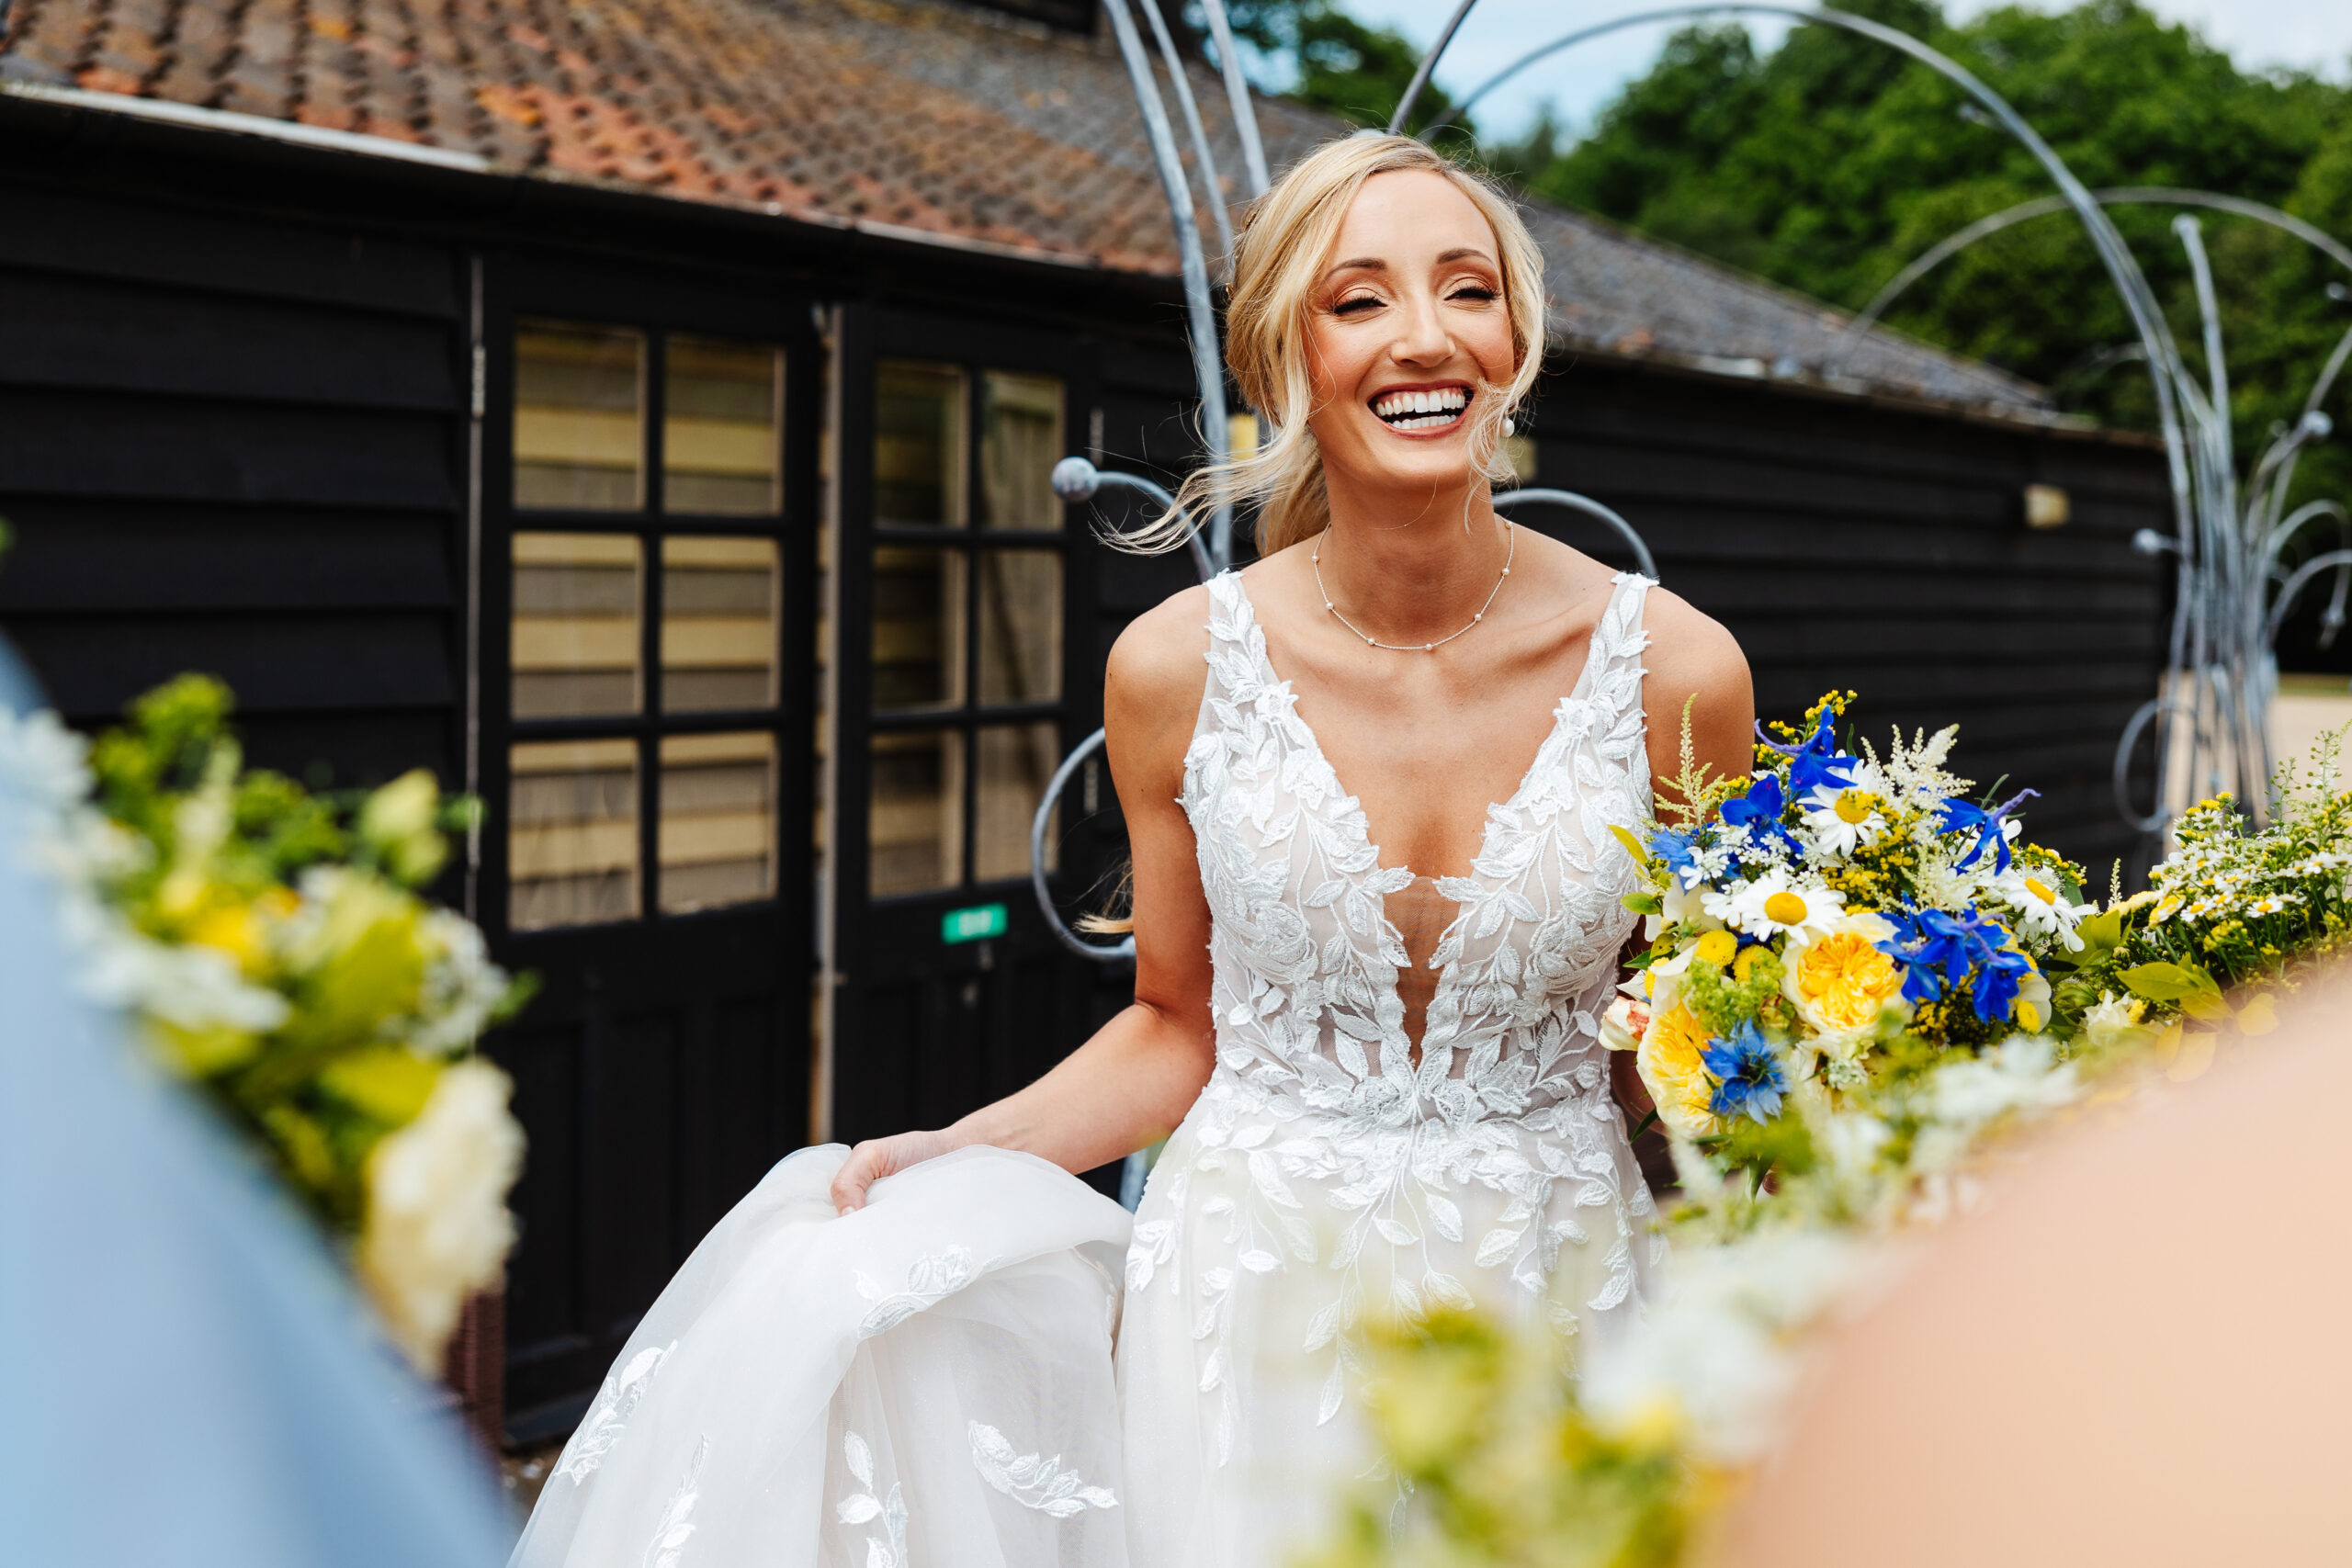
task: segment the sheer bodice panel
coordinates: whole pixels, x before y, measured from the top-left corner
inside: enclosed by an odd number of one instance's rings
[[[1343,788],[1276,672],[1238,574],[1213,583],[1209,680],[1187,759],[1183,799],[1215,922],[1215,1002],[1221,1059],[1234,1073],[1294,1099],[1301,1109],[1401,1124],[1433,1116],[1457,1127],[1492,1117],[1518,1117],[1561,1103],[1577,1093],[1575,1066],[1590,1060],[1616,958],[1634,917],[1620,903],[1634,887],[1634,869],[1608,829],[1636,825],[1645,814],[1648,784],[1640,651],[1647,645],[1640,619],[1646,581],[1622,576],[1598,626],[1575,690],[1555,709],[1554,726],[1509,799],[1487,807],[1481,847],[1468,876],[1418,879],[1410,869],[1380,865],[1358,801]],[[1427,919],[1438,898],[1453,907],[1420,975],[1400,989],[1400,970],[1412,962],[1393,913]],[[1427,990],[1426,1022],[1417,1041],[1405,1025],[1406,996],[1417,977]]]

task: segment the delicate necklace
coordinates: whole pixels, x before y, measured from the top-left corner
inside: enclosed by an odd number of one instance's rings
[[[1515,556],[1515,525],[1505,519],[1507,533],[1506,559],[1495,586],[1472,619],[1453,634],[1421,645],[1394,645],[1381,642],[1356,626],[1337,610],[1321,578],[1319,569],[1320,538],[1311,554],[1310,558],[1318,590],[1324,600],[1325,608],[1344,626],[1370,646],[1388,650],[1430,652],[1464,634],[1480,622],[1511,572],[1511,562]]]

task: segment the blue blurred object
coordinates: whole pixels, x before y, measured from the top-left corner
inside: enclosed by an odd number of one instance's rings
[[[12,785],[0,784],[0,1562],[43,1568],[490,1568],[503,1562],[514,1532],[492,1477],[437,1395],[399,1363],[311,1227],[221,1126],[135,1054],[119,1021],[73,994],[52,897],[22,853],[28,806]],[[22,714],[40,700],[18,660],[0,646],[0,697]]]

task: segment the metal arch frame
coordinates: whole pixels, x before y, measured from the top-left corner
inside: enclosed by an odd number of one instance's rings
[[[2235,781],[2245,782],[2249,761],[2259,761],[2260,783],[2267,784],[2267,653],[2259,605],[2267,570],[2252,580],[2237,514],[2237,479],[2232,460],[2224,370],[2210,275],[2195,222],[2185,217],[2174,225],[2198,275],[2211,385],[2202,389],[2188,375],[2160,305],[2120,234],[2071,170],[2010,105],[1966,69],[1924,42],[1869,19],[1832,9],[1730,0],[1658,8],[1577,30],[1524,54],[1464,98],[1459,114],[1532,62],[1577,43],[1635,25],[1710,16],[1763,15],[1835,27],[1875,40],[1927,66],[1958,86],[2035,158],[2083,224],[2134,323],[2156,396],[2175,514],[2176,606],[2167,651],[2172,682],[2193,677],[2197,694],[2189,704],[2191,773],[2201,761],[2218,788],[2225,754]],[[2160,693],[2128,725],[2119,759],[2148,721],[2157,725],[2158,790],[2153,813],[2140,818],[2118,794],[2125,820],[2154,837],[2165,827],[2172,784],[2170,728],[2180,703]],[[2275,442],[2249,489],[2270,483],[2268,513],[2277,515],[2300,446],[2314,433],[2315,398],[2296,428]],[[1389,124],[1399,130],[1475,0],[1464,0],[1419,68]],[[2267,801],[2259,788],[2244,792],[2258,821],[2267,816]],[[2321,379],[2331,381],[2352,342],[2349,333]],[[2228,750],[2205,724],[2209,694],[2219,729],[2227,732]],[[2217,197],[2210,205],[2233,211],[2232,198]]]
[[[1610,525],[1632,547],[1644,576],[1657,581],[1659,576],[1653,555],[1638,531],[1617,512],[1598,502],[1576,492],[1552,488],[1523,488],[1492,496],[1492,505],[1499,512],[1520,505],[1551,505],[1583,513]]]
[[[2317,571],[2333,566],[2336,582],[2322,618],[2322,646],[2329,646],[2346,623],[2347,595],[2352,593],[2352,520],[2339,502],[2317,500],[2279,519],[2299,448],[2326,431],[2319,410],[2352,348],[2352,331],[2346,331],[2314,380],[2297,424],[2277,435],[2255,467],[2232,542],[2247,569],[2241,575],[2243,604],[2221,607],[2217,619],[2244,630],[2258,616],[2257,663],[2246,683],[2231,688],[2216,716],[2238,731],[2235,745],[2253,743],[2262,776],[2253,780],[2241,761],[2234,783],[2248,789],[2269,777],[2267,711],[2275,694],[2270,673],[2278,635],[2299,593]],[[1958,229],[1903,267],[1846,327],[1828,371],[1841,369],[1848,355],[1901,295],[1941,263],[1989,235],[2066,209],[2060,198],[2041,197],[1997,211]],[[2199,435],[2224,468],[2233,467],[2225,372],[2212,277],[2197,223],[2185,214],[2173,224],[2191,264],[2208,366],[2209,391],[2198,413]],[[2170,187],[2119,187],[2092,193],[2103,206],[2165,205],[2207,209],[2257,221],[2291,234],[2352,273],[2352,249],[2292,215],[2261,203],[2212,192]],[[2200,674],[2198,694],[2185,703],[2159,695],[2141,706],[2118,740],[2113,793],[2120,814],[2144,830],[2161,828],[2170,750],[2158,759],[2159,795],[2144,818],[2130,805],[2127,776],[2129,758],[2145,724],[2161,714],[2187,716],[2198,739],[2188,762],[2193,775],[2208,741],[2203,692],[2210,687],[2219,698],[2223,687]],[[2326,517],[2335,520],[2343,549],[2289,579],[2278,567],[2283,548],[2306,524]],[[2141,537],[2134,544],[2153,555],[2173,542]],[[2266,615],[2260,601],[2272,582],[2283,583]]]

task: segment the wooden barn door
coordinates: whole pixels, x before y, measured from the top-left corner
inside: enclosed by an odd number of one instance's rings
[[[512,266],[494,273],[484,336],[482,776],[489,807],[479,904],[503,963],[538,974],[541,994],[489,1047],[513,1074],[531,1149],[514,1202],[523,1232],[510,1268],[508,1435],[524,1441],[568,1428],[645,1308],[707,1227],[806,1134],[812,962],[811,761],[817,453],[822,370],[808,307],[754,292]]]
[[[1093,546],[1080,509],[1065,509],[1046,482],[1053,462],[1082,446],[1093,391],[1090,360],[1067,338],[852,310],[843,313],[841,442],[835,1006],[832,1038],[836,1135],[845,1140],[947,1122],[1033,1079],[1086,1036],[1096,1007],[1091,966],[1063,953],[1043,923],[1028,885],[1030,822],[1046,784],[1068,750],[1100,723],[1099,673],[1091,656]],[[1081,886],[1093,869],[1056,861],[1057,880]]]

